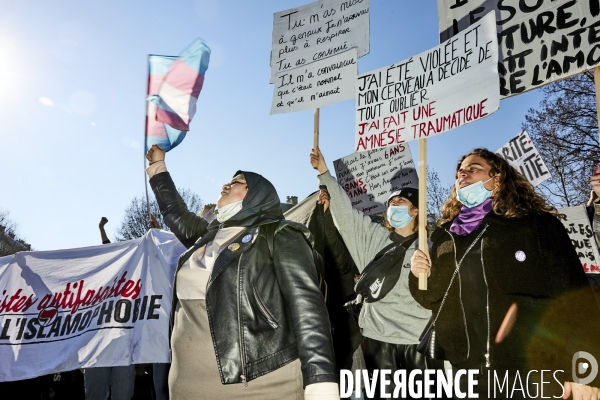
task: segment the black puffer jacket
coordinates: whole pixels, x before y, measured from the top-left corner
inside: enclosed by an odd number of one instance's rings
[[[206,291],[206,306],[222,384],[245,383],[268,373],[298,358],[301,360],[304,385],[320,382],[336,382],[337,378],[328,316],[323,296],[318,287],[317,272],[309,242],[304,234],[309,232],[300,225],[288,224],[275,235],[272,258],[263,226],[282,220],[279,198],[272,184],[260,175],[250,172],[237,171],[244,174],[248,187],[241,211],[220,226],[240,226],[247,227],[232,242],[240,245],[239,249],[222,251],[215,262]],[[213,240],[220,225],[216,220],[209,225],[202,219],[189,211],[178,194],[168,171],[154,176],[150,181],[165,222],[188,249],[180,258],[177,271],[194,251]],[[171,323],[172,328],[174,310],[178,301],[174,284]]]
[[[476,246],[481,252],[480,258],[487,285],[480,287],[481,295],[477,297],[489,300],[488,338],[490,349],[490,368],[496,370],[564,370],[564,374],[557,376],[566,381],[572,381],[572,356],[579,351],[586,351],[598,357],[600,353],[597,334],[600,330],[600,315],[580,262],[565,229],[558,219],[549,213],[531,214],[522,218],[503,218],[492,213],[485,217],[480,228],[486,230]],[[431,238],[433,245],[431,252],[432,267],[426,291],[418,290],[418,279],[411,273],[409,280],[412,295],[423,306],[437,313],[456,266],[454,239],[448,231],[450,222],[434,231]],[[461,288],[461,280],[456,277],[453,282],[436,324],[436,336],[449,361],[457,363],[468,359],[469,348],[464,311],[465,302],[473,301],[474,296]],[[518,307],[516,322],[507,337],[500,343],[495,343],[495,337],[509,308],[514,302]],[[592,385],[599,383],[597,377]]]

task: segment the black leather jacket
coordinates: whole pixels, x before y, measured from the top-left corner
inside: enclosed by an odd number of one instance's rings
[[[275,370],[300,357],[304,385],[320,382],[338,382],[327,311],[323,297],[318,287],[317,274],[311,248],[299,225],[287,225],[275,235],[272,258],[262,225],[277,221],[279,200],[271,184],[259,174],[244,172],[249,189],[243,203],[244,207],[237,220],[229,220],[224,226],[247,226],[234,240],[240,247],[234,250],[224,249],[215,262],[206,292],[206,307],[222,384],[247,382]],[[188,210],[178,194],[169,173],[156,174],[150,181],[165,222],[188,249],[180,258],[177,269],[199,248],[213,239],[219,226],[215,219],[211,225]],[[171,330],[178,301],[174,282],[171,318]],[[273,191],[276,200],[270,199],[270,206],[265,206],[265,191]],[[247,213],[251,208],[255,213],[251,216]]]

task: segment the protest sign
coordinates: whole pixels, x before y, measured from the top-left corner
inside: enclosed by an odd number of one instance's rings
[[[0,258],[0,382],[26,379],[58,372],[90,367],[113,366],[148,363],[170,363],[169,346],[169,318],[171,306],[172,279],[178,257],[185,249],[172,233],[153,229],[142,238],[99,246],[67,250],[26,252]]]
[[[582,264],[584,271],[588,273],[600,274],[600,259],[594,233],[589,221],[586,210],[585,205],[578,205],[580,206],[570,207],[559,209],[559,217],[566,229],[569,235]]]
[[[334,103],[354,98],[355,85],[357,74],[357,50],[355,48],[338,55],[298,68],[276,74],[271,110],[271,114],[290,112],[319,108]]]
[[[275,76],[278,72],[290,70],[341,53],[354,47],[358,47],[358,58],[369,53],[369,42],[370,0],[321,0],[306,5],[275,13],[273,20],[271,63],[271,83],[276,83]]]
[[[350,199],[354,208],[368,215],[372,215],[386,210],[385,202],[388,200],[389,194],[405,187],[418,187],[418,178],[410,149],[407,144],[400,144],[394,146],[356,153],[347,156],[334,161],[334,165],[338,183],[343,187]]]
[[[495,152],[497,154],[508,161],[510,165],[519,171],[534,187],[538,185],[551,177],[550,173],[539,153],[533,143],[527,132],[524,130]]]
[[[490,11],[496,10],[499,51],[500,94],[504,97],[515,95],[595,67],[600,65],[600,2],[596,0],[538,0],[534,1],[512,0],[437,0],[439,21],[440,40],[445,41],[464,29]]]
[[[496,111],[499,107],[497,63],[497,50],[494,13],[491,13],[464,32],[434,48],[403,61],[359,76],[356,88],[356,123],[355,152],[394,145],[407,141],[430,137],[482,118]]]

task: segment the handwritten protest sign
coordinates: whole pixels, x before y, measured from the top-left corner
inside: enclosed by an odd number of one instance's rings
[[[525,176],[534,187],[538,185],[551,177],[550,173],[539,153],[533,143],[527,132],[524,130],[495,152],[505,159],[524,176]]]
[[[290,70],[341,53],[354,47],[358,47],[358,57],[369,54],[370,0],[321,0],[306,5],[275,13],[273,21],[271,62],[271,83],[276,83],[275,76],[278,72]]]
[[[494,14],[490,13],[466,31],[434,48],[403,61],[359,76],[356,88],[356,124],[355,151],[361,151],[393,145],[407,141],[430,137],[482,118],[498,110],[499,106],[495,20]]]
[[[580,206],[570,207],[559,209],[559,216],[569,235],[582,264],[584,271],[589,274],[590,273],[600,274],[600,257],[592,228],[590,225],[585,206],[580,204]]]
[[[407,144],[400,144],[391,147],[372,150],[352,154],[334,161],[335,170],[339,184],[343,187],[352,202],[354,208],[366,214],[371,215],[385,211],[385,204],[390,193],[406,187],[417,187],[418,179],[410,149]]]
[[[355,85],[357,74],[357,49],[354,48],[341,54],[298,68],[289,71],[281,72],[276,75],[271,110],[271,114],[291,112],[317,108],[338,102],[355,98]]]
[[[496,10],[500,62],[499,67],[501,92],[501,96],[512,96],[595,67],[600,65],[600,2],[596,0],[538,0],[534,1],[500,0],[437,0],[439,20],[440,40],[444,41],[461,31],[490,11]]]

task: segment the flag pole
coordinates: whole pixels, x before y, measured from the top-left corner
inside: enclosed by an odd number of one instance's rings
[[[419,202],[418,200],[419,210],[418,243],[418,249],[429,255],[428,247],[426,226],[427,224],[427,172],[426,168],[427,164],[427,144],[426,139],[419,139],[419,159],[418,163],[419,169]],[[427,290],[427,273],[419,273],[419,290]]]
[[[318,148],[319,140],[319,133],[320,113],[320,109],[316,108],[314,111],[314,149]]]
[[[150,63],[148,58],[147,88],[145,99],[145,124],[143,146],[144,150],[147,151],[146,146],[147,148],[147,140],[148,118],[148,102],[147,98],[149,94],[150,84]],[[147,209],[149,221],[152,220],[149,200],[148,189],[148,180],[146,174],[146,167],[147,169],[145,153],[143,157],[144,168],[143,172],[144,172],[145,193],[146,195]],[[150,57],[150,55],[147,56]]]

